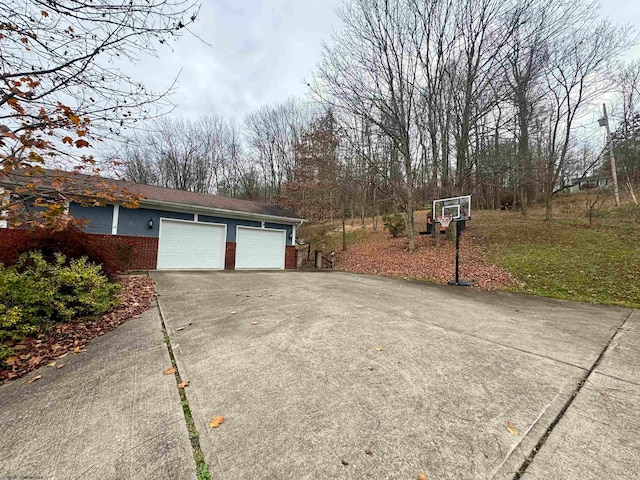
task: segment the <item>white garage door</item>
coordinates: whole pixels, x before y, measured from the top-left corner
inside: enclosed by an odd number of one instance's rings
[[[285,265],[285,252],[286,232],[282,230],[264,229],[248,227],[238,227],[236,238],[236,269],[284,269]]]
[[[226,229],[224,225],[201,223],[165,219],[161,219],[157,269],[223,269],[225,259]]]

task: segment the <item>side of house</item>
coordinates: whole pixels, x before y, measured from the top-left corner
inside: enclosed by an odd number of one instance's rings
[[[109,204],[98,206],[88,206],[80,202],[68,202],[69,212],[73,217],[84,221],[84,229],[88,233],[100,236],[108,243],[115,245],[128,269],[144,270],[199,269],[227,270],[278,269],[296,269],[295,244],[296,229],[304,220],[276,206],[218,196],[110,180],[140,197],[138,208],[127,208],[119,204]],[[87,182],[91,177],[83,175],[78,179]]]

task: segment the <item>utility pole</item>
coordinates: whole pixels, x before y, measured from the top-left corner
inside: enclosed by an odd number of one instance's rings
[[[603,103],[603,110],[604,116],[600,125],[606,127],[607,141],[609,148],[611,168],[612,175],[612,179],[614,191],[615,205],[620,207],[620,201],[619,190],[618,186],[616,165],[612,142],[610,129],[608,117],[605,103]]]

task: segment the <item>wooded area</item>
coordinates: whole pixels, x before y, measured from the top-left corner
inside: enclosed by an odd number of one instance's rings
[[[640,181],[640,61],[622,63],[619,58],[638,38],[631,29],[601,19],[596,3],[558,0],[522,0],[508,3],[501,0],[349,0],[339,14],[345,26],[325,48],[323,58],[309,87],[309,99],[292,99],[255,110],[239,124],[217,117],[191,121],[164,120],[115,155],[122,159],[126,179],[278,203],[313,221],[370,216],[396,210],[406,214],[410,250],[415,232],[412,212],[439,197],[471,193],[475,208],[519,208],[524,216],[531,203],[545,202],[549,219],[553,216],[552,197],[579,179],[611,176],[604,130],[597,127],[603,101],[613,102],[612,131],[621,188]]]

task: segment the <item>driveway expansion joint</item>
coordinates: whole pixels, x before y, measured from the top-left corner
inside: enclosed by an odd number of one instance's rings
[[[611,347],[615,338],[634,314],[634,311],[631,311],[620,325],[615,330],[607,342],[605,342],[604,347],[590,368],[581,379],[569,398],[556,416],[540,439],[530,452],[514,475],[513,480],[520,480],[524,475],[527,469],[534,459],[537,454],[544,445],[546,441],[561,420],[592,374],[593,374],[605,355]]]
[[[198,431],[192,416],[191,411],[184,387],[179,386],[182,382],[181,377],[167,330],[164,317],[157,298],[155,298],[156,306],[161,322],[163,337],[171,360],[172,366],[175,370],[174,374],[183,410],[184,418],[189,434],[190,443],[192,447],[198,480],[211,480],[208,466],[205,461],[200,444]]]

